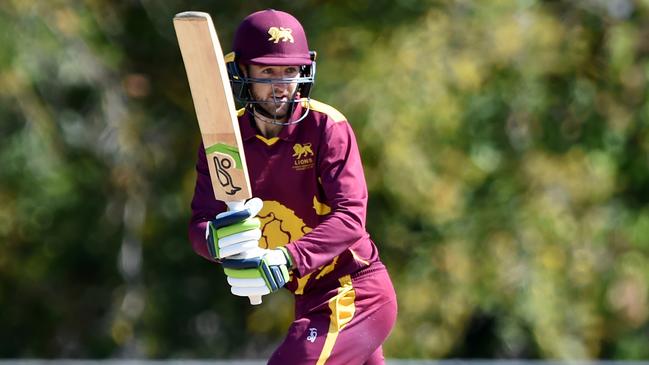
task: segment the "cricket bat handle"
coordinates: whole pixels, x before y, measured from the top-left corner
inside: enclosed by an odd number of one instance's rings
[[[233,201],[229,202],[225,202],[228,207],[228,210],[241,210],[245,209],[245,201]],[[237,258],[255,257],[259,256],[261,249],[255,249],[257,250],[252,250],[233,256]],[[262,304],[262,295],[250,295],[249,300],[251,305],[258,305]]]
[[[257,249],[253,249],[237,255],[233,256],[234,257],[243,259],[253,257],[257,257],[261,256],[261,249],[259,248]],[[262,296],[260,295],[251,295],[247,297],[249,297],[250,303],[252,305],[258,305],[262,304]]]
[[[262,249],[258,248],[256,249],[252,249],[248,251],[232,256],[234,258],[244,259],[247,258],[256,257],[254,258],[261,256],[261,250]],[[260,295],[251,295],[247,297],[249,297],[250,303],[252,305],[258,305],[262,303],[262,296]]]

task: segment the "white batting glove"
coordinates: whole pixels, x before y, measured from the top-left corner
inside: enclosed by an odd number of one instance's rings
[[[241,296],[262,296],[278,290],[284,286],[290,279],[289,271],[292,265],[292,261],[289,252],[283,247],[270,250],[260,250],[260,255],[257,257],[241,258],[229,258],[222,261],[222,265],[227,276],[227,280],[231,287],[231,291],[234,295]]]
[[[235,211],[229,211],[218,214],[215,219],[209,222],[206,229],[206,235],[208,250],[210,254],[213,258],[218,260],[251,251],[259,249],[258,242],[261,237],[260,221],[256,216],[263,207],[263,201],[258,198],[253,198],[244,204],[244,209]]]

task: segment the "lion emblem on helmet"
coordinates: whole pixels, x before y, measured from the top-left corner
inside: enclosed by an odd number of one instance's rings
[[[294,43],[294,39],[292,35],[292,29],[283,27],[269,27],[268,33],[271,37],[267,40],[277,43],[281,41],[286,42]]]

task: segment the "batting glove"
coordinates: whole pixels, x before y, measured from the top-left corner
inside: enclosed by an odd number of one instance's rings
[[[290,279],[289,273],[289,269],[292,265],[291,257],[285,248],[281,247],[273,250],[262,250],[262,255],[256,258],[236,259],[227,259],[222,262],[228,283],[231,285],[231,291],[234,295],[241,296],[258,296],[265,295],[278,290],[284,286]]]
[[[206,233],[207,244],[209,253],[213,258],[218,260],[258,249],[258,242],[261,237],[260,221],[256,216],[263,206],[263,201],[258,198],[253,198],[246,202],[243,210],[229,211],[218,214],[214,220],[208,222]]]

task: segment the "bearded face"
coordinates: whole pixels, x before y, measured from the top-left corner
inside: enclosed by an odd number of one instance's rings
[[[299,75],[299,66],[272,66],[250,65],[247,68],[250,78],[264,80],[268,80],[268,82],[252,82],[250,90],[253,97],[257,102],[257,106],[261,108],[275,119],[282,122],[287,120],[290,107],[290,102],[294,99],[297,86],[297,82],[283,81],[297,78]]]

